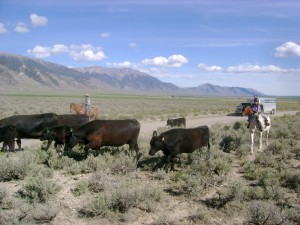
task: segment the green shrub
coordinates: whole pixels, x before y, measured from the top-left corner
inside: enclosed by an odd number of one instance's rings
[[[248,214],[248,222],[251,224],[255,224],[259,225],[262,224],[269,225],[280,224],[284,224],[288,220],[282,216],[282,213],[280,208],[275,205],[271,202],[258,201],[254,201],[250,203]]]
[[[88,188],[88,182],[84,181],[80,181],[82,182],[78,182],[75,186],[75,187],[70,189],[73,195],[75,196],[79,196],[86,192]]]
[[[22,187],[18,192],[19,196],[26,199],[30,202],[46,203],[51,197],[59,191],[59,186],[43,177],[43,176],[38,175],[40,176],[33,177],[29,177],[28,179]]]

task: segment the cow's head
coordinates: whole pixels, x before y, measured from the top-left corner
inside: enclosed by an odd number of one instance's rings
[[[48,129],[44,129],[41,134],[40,139],[41,141],[53,139],[54,137],[53,138],[53,133],[51,129],[47,128]]]
[[[173,119],[168,119],[167,122],[167,126],[172,126],[173,124]]]
[[[73,148],[75,145],[79,143],[79,140],[77,136],[70,134],[72,135],[68,135],[66,138],[66,142],[64,150],[65,148],[65,150],[69,150]]]
[[[152,138],[150,142],[150,148],[151,146],[149,153],[149,155],[153,156],[158,151],[163,149],[164,143],[164,139],[162,135],[157,136],[157,131],[154,131],[153,134]]]

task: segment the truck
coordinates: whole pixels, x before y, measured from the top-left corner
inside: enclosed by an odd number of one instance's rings
[[[275,114],[276,110],[276,98],[259,98],[259,102],[261,109],[262,113]],[[252,97],[251,99],[247,99],[247,102],[244,102],[237,106],[235,112],[236,115],[242,115],[242,111],[243,107],[250,106],[254,103],[254,99]]]

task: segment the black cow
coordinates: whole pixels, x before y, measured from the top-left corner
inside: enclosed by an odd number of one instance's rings
[[[25,138],[34,139],[39,139],[41,135],[41,134],[44,129],[54,127],[59,125],[58,116],[54,113],[43,113],[45,114],[23,115],[17,115],[5,118],[0,120],[0,127],[8,126],[10,125],[15,126],[15,127],[17,131],[17,143],[18,145],[20,151],[21,149],[21,139]]]
[[[168,119],[167,122],[167,126],[173,127],[177,126],[175,127],[181,127],[182,125],[185,129],[186,125],[186,120],[183,116],[182,118],[172,119]]]
[[[67,136],[71,135],[72,130],[75,130],[89,121],[89,117],[85,114],[81,115],[77,114],[65,114],[61,115],[58,115],[59,126],[51,128],[48,128],[43,131],[40,138],[41,141],[47,140],[48,141],[47,146],[42,149],[47,150],[48,150],[54,139],[55,143],[54,145],[56,149],[58,145],[64,145],[66,141]]]
[[[41,141],[48,140],[49,146],[47,145],[44,150],[48,150],[53,140],[55,141],[54,146],[56,149],[57,147],[57,145],[63,145],[65,144],[67,139],[69,139],[72,134],[73,129],[71,127],[65,126],[57,126],[59,127],[48,128],[43,131],[40,138]]]
[[[153,136],[150,142],[151,150],[150,148],[149,154],[153,156],[157,151],[162,150],[165,156],[154,168],[155,171],[160,164],[165,164],[165,169],[168,170],[169,163],[171,163],[171,169],[174,170],[174,164],[173,160],[178,154],[185,153],[191,153],[197,149],[202,147],[206,147],[210,148],[209,137],[209,129],[206,125],[194,128],[186,129],[181,128],[173,129],[169,130],[158,135],[156,131],[153,132]]]
[[[95,120],[88,123],[82,126],[72,133],[72,137],[67,142],[65,146],[65,150],[72,149],[77,143],[84,144],[84,148],[86,157],[89,149],[99,150],[103,146],[114,146],[118,147],[128,143],[130,150],[135,150],[137,159],[139,156],[139,150],[137,141],[140,130],[140,124],[137,120],[133,119],[126,120]]]
[[[14,151],[15,143],[15,139],[17,136],[17,131],[15,127],[11,125],[8,126],[0,128],[0,143],[3,142],[3,146],[1,150],[3,152],[7,145],[9,147],[9,151],[12,152]]]

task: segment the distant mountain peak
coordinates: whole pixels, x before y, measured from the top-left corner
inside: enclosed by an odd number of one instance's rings
[[[143,72],[128,68],[109,68],[98,66],[93,66],[78,68],[68,68],[62,65],[51,63],[38,59],[2,52],[0,52],[0,89],[12,91],[28,91],[72,91],[107,92],[150,93],[154,93],[186,95],[243,96],[252,96],[253,94],[264,95],[253,89],[236,87],[224,87],[207,83],[197,87],[185,88],[181,88],[171,83],[163,82],[156,78]]]

